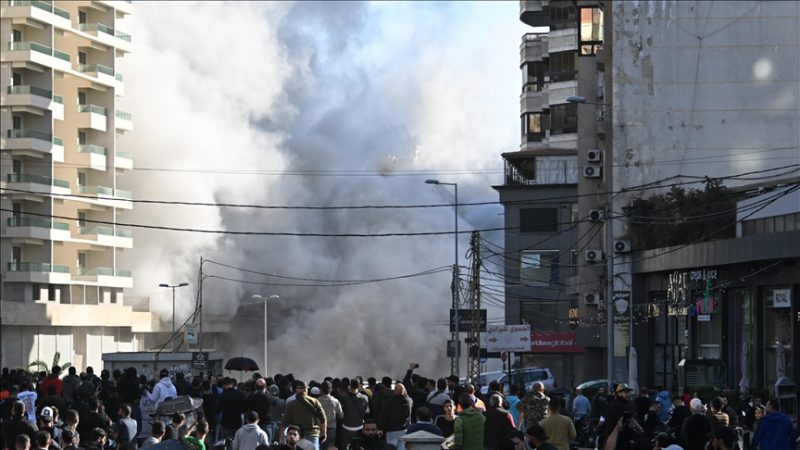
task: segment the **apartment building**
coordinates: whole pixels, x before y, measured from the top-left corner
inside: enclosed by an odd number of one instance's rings
[[[603,11],[598,2],[552,1],[520,1],[520,20],[533,28],[522,37],[520,47],[520,67],[523,79],[520,100],[521,139],[519,151],[503,154],[505,169],[504,185],[495,186],[505,210],[505,252],[504,265],[506,324],[527,323],[532,327],[531,351],[520,354],[519,365],[550,367],[560,385],[572,385],[582,376],[585,348],[578,343],[578,331],[575,326],[582,307],[583,291],[595,293],[595,289],[578,289],[578,267],[585,263],[582,255],[597,239],[596,224],[584,223],[581,208],[584,199],[577,196],[579,182],[594,182],[600,190],[599,168],[595,174],[586,174],[582,169],[587,160],[593,168],[602,160],[599,143],[591,149],[579,146],[581,136],[597,135],[598,117],[582,116],[579,105],[567,99],[581,94],[596,98],[598,90],[602,93],[602,78],[598,80],[597,54],[603,49]],[[594,339],[592,345],[600,345],[601,341]]]
[[[117,62],[132,50],[131,36],[124,33],[126,17],[134,11],[130,1],[46,1],[2,0],[0,7],[0,167],[2,180],[0,223],[0,291],[2,315],[0,364],[5,367],[23,366],[35,359],[50,361],[56,351],[78,367],[102,367],[102,353],[141,350],[143,341],[142,333],[152,331],[154,320],[150,312],[137,310],[124,304],[124,290],[134,286],[132,270],[118,264],[119,255],[133,248],[132,231],[115,225],[132,209],[132,193],[125,189],[125,173],[133,168],[131,148],[117,148],[118,136],[133,130],[131,115],[117,108],[119,98],[124,94],[124,76],[117,71]]]

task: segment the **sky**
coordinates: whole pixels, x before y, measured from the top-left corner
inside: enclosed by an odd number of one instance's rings
[[[349,233],[365,234],[453,230],[453,207],[303,210],[228,207],[219,204],[307,206],[452,204],[452,187],[423,184],[426,177],[459,184],[459,203],[497,201],[492,185],[502,184],[502,153],[519,149],[519,44],[526,27],[518,21],[518,2],[331,2],[327,3],[136,2],[134,13],[116,26],[133,37],[133,51],[118,63],[127,85],[118,106],[133,114],[135,130],[119,139],[118,150],[133,153],[135,170],[120,177],[117,184],[134,192],[135,199],[210,203],[210,207],[137,203],[123,220],[157,226],[238,232]],[[453,262],[453,236],[352,237],[264,236],[135,229],[134,248],[123,255],[124,264],[134,270],[135,287],[127,296],[150,297],[152,310],[170,317],[170,292],[156,288],[159,283],[191,282],[191,287],[178,290],[178,318],[185,318],[194,308],[200,258],[213,260],[202,267],[209,277],[203,284],[206,317],[241,313],[232,323],[226,350],[260,358],[262,321],[241,319],[254,309],[252,294],[281,296],[269,305],[269,371],[308,377],[401,374],[412,360],[431,376],[449,373],[444,343],[448,336],[445,323],[450,303],[450,266]],[[502,209],[497,205],[459,207],[459,230],[502,227]],[[345,286],[264,276],[259,273],[317,280],[367,280],[412,274],[443,267],[439,273],[400,280]],[[466,268],[469,234],[459,235],[460,264]],[[502,234],[495,232],[482,236],[502,246]],[[502,310],[490,305],[490,317],[502,317]]]

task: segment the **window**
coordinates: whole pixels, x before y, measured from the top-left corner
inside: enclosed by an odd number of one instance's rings
[[[544,157],[536,157],[536,171],[535,178],[538,184],[576,184],[578,179],[578,170],[577,157],[573,156],[552,156]]]
[[[549,69],[548,74],[551,82],[556,82],[574,80],[577,72],[577,60],[576,56],[577,52],[573,51],[568,51],[562,52],[551,53],[549,57]]]
[[[526,301],[520,302],[520,317],[522,322],[531,325],[532,330],[552,330],[556,328],[556,321],[559,317],[559,305],[554,302]]]
[[[521,116],[522,124],[522,136],[525,137],[527,142],[541,142],[545,136],[545,131],[546,127],[545,124],[547,116],[540,112],[534,113],[526,113]]]
[[[595,55],[603,46],[603,10],[599,7],[580,8],[579,46],[581,55]]]
[[[742,236],[747,236],[768,233],[776,233],[800,230],[800,213],[794,213],[777,216],[774,216],[750,220],[746,220],[742,222]]]
[[[524,208],[520,210],[520,232],[558,232],[558,208]]]
[[[522,65],[523,87],[523,92],[536,92],[541,91],[545,83],[545,74],[547,67],[547,63],[543,61],[537,61],[533,62],[527,62]]]
[[[524,250],[520,252],[520,282],[526,284],[543,285],[558,284],[558,251]]]
[[[567,2],[557,4],[559,5],[563,5],[558,7],[556,3],[549,6],[550,12],[550,19],[551,21],[550,28],[556,30],[575,27],[577,23],[577,12],[575,7],[572,3],[564,5]]]
[[[577,133],[577,104],[573,103],[568,104],[556,105],[551,106],[550,113],[550,135],[556,135],[573,133]]]

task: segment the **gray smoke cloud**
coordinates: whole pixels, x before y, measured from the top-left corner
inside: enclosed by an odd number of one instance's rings
[[[136,198],[226,203],[313,206],[451,203],[452,189],[422,184],[426,176],[389,176],[399,171],[501,169],[500,152],[514,150],[518,142],[518,5],[503,3],[283,3],[142,3],[125,25],[134,37],[135,51],[122,61],[127,83],[123,106],[134,114],[135,132],[121,139],[120,149],[132,149],[136,168],[119,183],[133,190]],[[252,303],[252,294],[279,294],[281,298],[270,305],[270,372],[292,372],[304,378],[352,374],[399,375],[410,360],[418,361],[429,375],[446,374],[448,363],[444,357],[445,323],[450,302],[450,272],[408,279],[344,287],[264,286],[210,279],[204,283],[206,313],[233,316],[240,304]],[[232,236],[136,229],[134,250],[124,256],[137,277],[133,295],[161,295],[165,301],[151,302],[158,312],[167,313],[171,305],[154,287],[163,282],[196,281],[199,257],[267,273],[327,280],[385,278],[453,264],[453,236],[362,238]],[[311,233],[377,233],[451,230],[453,208],[301,211],[139,204],[122,220],[166,226],[241,231],[281,231]],[[460,203],[498,198],[489,185],[501,183],[500,174],[467,174],[429,176],[459,183]],[[260,358],[261,321],[237,320],[224,350]],[[501,226],[500,206],[461,208],[459,228],[463,230]],[[340,171],[379,171],[387,176],[272,176],[257,172]],[[207,264],[206,272],[237,279],[289,284],[294,282],[248,274]],[[185,317],[195,307],[189,289],[180,296],[180,316]],[[460,236],[461,265],[467,265],[468,234]],[[502,243],[500,233],[484,236]]]

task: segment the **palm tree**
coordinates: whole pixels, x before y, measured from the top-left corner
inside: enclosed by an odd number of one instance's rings
[[[34,368],[37,373],[44,371],[46,375],[50,375],[52,367],[59,365],[60,359],[60,352],[55,352],[53,359],[52,364],[48,366],[48,364],[42,360],[36,360],[32,362],[26,367],[17,367],[20,369],[30,374],[32,373],[31,369]],[[69,362],[67,362],[60,366],[63,373],[65,371],[73,365]]]

